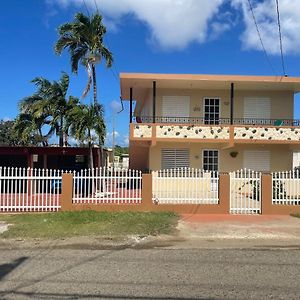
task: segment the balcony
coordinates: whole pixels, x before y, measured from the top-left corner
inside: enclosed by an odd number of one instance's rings
[[[130,140],[152,141],[152,143],[158,141],[176,141],[180,142],[184,141],[195,142],[217,142],[234,144],[237,143],[293,143],[300,144],[300,120],[290,119],[256,119],[238,118],[232,119],[228,118],[212,119],[214,120],[196,117],[156,117],[155,120],[151,117],[142,117],[135,119],[136,123],[131,124],[130,135]]]
[[[231,119],[227,118],[209,119],[201,117],[154,117],[156,118],[150,117],[136,117],[132,119],[136,123],[142,123],[173,124],[188,124],[193,125],[197,124],[204,125],[231,125]],[[232,125],[261,125],[282,126],[286,126],[293,127],[300,126],[300,119],[265,119],[243,118],[232,118]]]

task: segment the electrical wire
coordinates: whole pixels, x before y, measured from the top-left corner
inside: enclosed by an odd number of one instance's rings
[[[110,67],[110,71],[111,71],[114,78],[119,85],[119,81],[118,72],[114,64],[113,65],[111,69]],[[101,13],[97,4],[96,0],[94,0],[94,4],[97,12],[98,14]],[[90,18],[90,13],[86,4],[85,0],[83,0],[83,3],[87,12],[87,13]],[[117,113],[119,113],[123,111],[124,109],[123,100],[120,95],[120,100],[122,108],[120,112]],[[109,49],[111,49],[110,45],[109,44],[107,36],[106,37],[106,42],[108,46]]]
[[[284,76],[287,76],[286,71],[284,59],[283,50],[282,36],[281,27],[280,17],[279,6],[279,0],[276,0],[277,19],[278,25],[279,40],[281,56],[281,60],[283,73]]]
[[[269,57],[263,42],[262,38],[258,25],[257,20],[256,20],[253,8],[251,1],[252,0],[248,0],[248,2],[251,12],[253,20],[255,24],[257,33],[263,50],[266,58],[273,73],[277,76],[277,73],[274,68]]]
[[[110,69],[114,78],[119,85],[119,78],[117,69],[114,61],[114,63]],[[94,3],[97,13],[102,15],[102,12],[100,11],[96,0],[94,0]],[[118,113],[122,112],[124,110],[124,106],[122,97],[120,95],[120,100],[122,108]],[[106,39],[106,43],[109,49],[111,49],[109,41],[107,36],[104,38]]]

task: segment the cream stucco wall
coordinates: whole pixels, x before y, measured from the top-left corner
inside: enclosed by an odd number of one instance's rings
[[[243,161],[244,160],[243,153],[246,150],[259,150],[270,151],[271,161],[270,159],[271,172],[278,171],[291,170],[293,165],[293,152],[288,145],[255,145],[251,144],[243,145],[238,145],[229,149],[223,149],[223,144],[222,146],[218,143],[178,143],[164,143],[158,142],[156,146],[150,147],[149,154],[149,168],[152,170],[159,170],[161,167],[161,149],[166,148],[190,148],[190,167],[202,169],[202,151],[207,149],[209,150],[214,149],[219,150],[219,171],[224,172],[229,172],[244,168]],[[229,154],[234,151],[238,152],[238,154],[234,159]]]
[[[162,116],[162,100],[163,96],[172,96],[176,95],[181,96],[190,96],[190,117],[203,117],[203,99],[207,97],[215,97],[221,99],[221,118],[230,118],[230,86],[227,90],[198,90],[192,89],[188,90],[170,89],[157,89],[156,112],[156,116]],[[244,97],[267,97],[271,99],[271,119],[293,119],[294,101],[294,97],[293,92],[285,91],[246,91],[235,89],[234,106],[234,118],[244,118]],[[138,105],[136,113],[142,116],[152,116],[152,95],[151,90],[147,90],[143,101]],[[195,112],[194,108],[198,108]]]

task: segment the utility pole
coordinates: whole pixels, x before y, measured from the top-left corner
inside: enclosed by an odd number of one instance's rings
[[[115,112],[113,112],[112,117],[112,130],[113,128],[112,136],[112,158],[113,160],[112,165],[114,169],[115,165]]]

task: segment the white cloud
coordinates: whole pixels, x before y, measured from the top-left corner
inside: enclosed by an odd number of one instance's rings
[[[2,120],[5,122],[14,120],[10,117],[6,116],[2,118],[4,119]]]
[[[129,144],[129,135],[124,135],[123,138],[121,145],[122,146],[128,146]]]
[[[128,146],[129,142],[129,138],[128,134],[121,134],[117,131],[115,131],[115,145],[118,145],[124,147],[124,146]],[[106,136],[105,143],[106,146],[111,147],[112,147],[113,141],[113,132],[108,132]]]
[[[109,106],[111,110],[113,114],[114,112],[114,114],[120,112],[122,108],[122,106],[120,102],[121,101],[112,100],[109,105]]]
[[[146,25],[149,30],[149,38],[152,44],[163,49],[183,49],[193,42],[202,43],[216,39],[222,34],[243,21],[244,26],[244,30],[241,35],[242,49],[253,50],[262,50],[261,44],[254,24],[248,2],[247,0],[126,0],[84,0],[89,10],[96,10],[95,1],[105,19],[105,23],[111,30],[115,30],[122,22],[124,16],[130,15]],[[275,0],[251,0],[254,11],[266,50],[270,53],[276,55],[280,54]],[[283,47],[285,53],[300,53],[300,16],[299,12],[300,0],[279,0],[283,38]],[[84,2],[81,0],[45,0],[48,2],[55,3],[65,8],[73,4],[85,11]]]
[[[112,138],[114,133],[115,137],[119,137],[120,135],[118,131],[113,131],[115,132],[108,132],[107,134],[107,138]]]
[[[99,8],[106,18],[108,22],[116,26],[120,23],[123,16],[131,14],[137,19],[146,24],[150,30],[150,39],[154,44],[158,44],[162,49],[182,49],[186,47],[192,42],[204,43],[208,37],[209,21],[218,13],[220,6],[227,0],[211,0],[207,1],[191,0],[150,0],[144,1],[138,0],[85,0],[86,5],[91,9],[95,9],[95,1]],[[78,6],[84,6],[83,0],[51,0],[66,8],[68,4],[74,4]],[[220,34],[220,26],[217,30]]]
[[[254,12],[261,34],[264,45],[269,54],[280,54],[276,8],[274,0],[254,1],[252,0]],[[300,13],[299,15],[300,0],[280,0],[279,4],[281,20],[281,25],[283,37],[283,47],[285,53],[300,53]],[[247,49],[262,50],[262,48],[251,13],[249,6],[247,1],[239,0],[232,0],[232,5],[237,9],[242,9],[243,15],[244,16],[245,30],[241,36],[241,40],[244,48]]]

